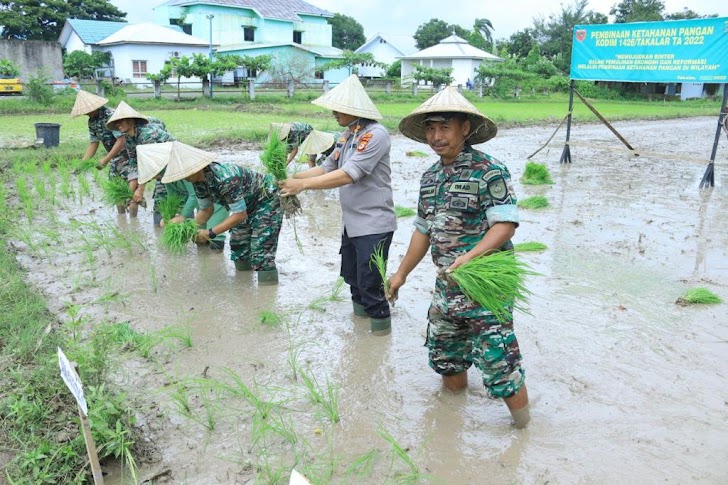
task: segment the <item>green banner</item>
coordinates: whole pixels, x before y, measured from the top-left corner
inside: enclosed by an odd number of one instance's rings
[[[614,24],[580,25],[575,27],[572,51],[571,79],[635,82],[690,82],[723,83],[728,82],[728,17],[691,20]]]

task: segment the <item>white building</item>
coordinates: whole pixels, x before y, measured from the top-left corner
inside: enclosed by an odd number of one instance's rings
[[[400,57],[402,64],[401,77],[403,82],[409,82],[415,70],[414,65],[418,65],[440,69],[445,68],[453,68],[452,77],[454,78],[453,85],[466,85],[468,79],[473,82],[479,66],[484,62],[502,62],[501,58],[470,45],[463,39],[454,34],[434,45],[411,55]]]
[[[58,40],[62,48],[69,52],[81,50],[91,54],[98,44],[97,43],[130,24],[126,22],[118,22],[76,19],[67,19],[62,30]]]
[[[371,53],[374,57],[376,61],[391,65],[401,57],[411,55],[417,52],[416,43],[414,38],[410,36],[400,35],[393,35],[378,33],[355,51],[358,53]],[[378,78],[386,75],[385,69],[379,67],[363,66],[358,69],[360,77]]]

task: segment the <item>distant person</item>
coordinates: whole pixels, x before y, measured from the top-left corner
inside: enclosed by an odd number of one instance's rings
[[[458,393],[467,387],[467,369],[474,364],[481,374],[483,383],[490,396],[504,399],[518,429],[525,427],[530,419],[522,359],[512,322],[500,323],[492,312],[467,298],[458,287],[448,283],[447,273],[478,256],[495,251],[513,249],[511,240],[519,223],[517,207],[508,169],[496,159],[471,147],[495,137],[497,126],[463,97],[456,88],[449,87],[426,101],[400,122],[399,129],[402,134],[416,141],[428,144],[441,158],[423,174],[420,184],[418,211],[410,244],[397,272],[390,279],[390,298],[395,299],[410,273],[429,251],[438,270],[432,302],[429,309],[426,343],[430,367],[442,376],[445,389]]]
[[[469,77],[466,82],[466,86],[467,90],[473,91],[473,84]]]
[[[340,126],[347,129],[338,139],[332,154],[327,157],[320,166],[296,174],[291,178],[279,182],[283,195],[295,195],[302,191],[338,188],[343,216],[341,247],[341,275],[350,287],[354,314],[361,316],[369,316],[372,333],[379,335],[387,334],[392,330],[389,304],[383,291],[383,281],[376,269],[370,262],[372,254],[380,248],[386,261],[396,225],[391,182],[390,149],[391,142],[388,130],[377,121],[383,118],[367,94],[356,75],[351,76],[312,103],[332,110],[333,115]]]
[[[280,140],[285,142],[287,146],[287,163],[291,163],[296,157],[299,151],[299,147],[308,136],[313,131],[313,127],[309,124],[304,122],[295,122],[291,123],[271,123],[270,130],[271,136],[274,135]],[[308,162],[310,166],[315,166],[315,155],[309,155]]]
[[[82,90],[77,93],[75,102],[70,115],[76,117],[86,114],[88,118],[89,144],[81,160],[90,160],[96,153],[101,143],[108,153],[99,160],[97,166],[99,170],[109,164],[109,178],[120,177],[127,181],[132,192],[137,189],[137,178],[130,178],[131,170],[125,146],[126,139],[123,133],[108,128],[106,124],[113,115],[115,110],[106,106],[107,99]],[[131,218],[137,216],[138,209],[137,202],[131,201],[128,207]],[[121,214],[126,213],[127,207],[121,204],[117,206],[117,211]]]

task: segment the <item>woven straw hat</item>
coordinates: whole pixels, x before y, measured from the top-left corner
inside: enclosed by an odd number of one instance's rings
[[[367,94],[360,82],[356,74],[352,74],[348,78],[325,94],[312,101],[313,104],[335,111],[346,114],[372,120],[381,120],[382,116]]]
[[[162,183],[171,183],[185,178],[199,171],[210,164],[217,158],[217,154],[211,153],[176,141],[157,144],[160,148],[157,156],[159,158],[153,162],[158,165],[162,163],[166,164],[166,169],[165,174],[162,179]],[[144,145],[137,147],[138,152],[139,174],[139,180],[142,184],[142,157],[139,151]],[[155,174],[164,167],[162,166],[157,171]]]
[[[313,130],[299,146],[299,153],[307,155],[315,155],[324,152],[332,146],[335,140],[333,134],[316,130]]]
[[[427,143],[425,134],[426,130],[425,119],[436,113],[458,112],[467,114],[472,128],[466,142],[470,144],[477,144],[482,143],[494,137],[497,132],[497,127],[494,122],[479,112],[477,108],[473,105],[454,87],[448,86],[427,100],[409,115],[401,120],[399,127],[400,132],[407,137],[422,143]]]
[[[74,105],[71,112],[71,116],[74,117],[90,113],[104,106],[109,100],[105,98],[83,90],[80,90],[77,95]]]
[[[270,124],[270,133],[272,134],[274,133],[278,135],[278,140],[285,140],[289,134],[291,129],[292,125],[291,123],[274,123],[276,122]]]
[[[135,110],[125,102],[121,101],[116,109],[114,113],[109,119],[106,125],[107,128],[111,129],[115,129],[116,122],[125,119],[139,119],[143,120],[148,121],[148,118]]]

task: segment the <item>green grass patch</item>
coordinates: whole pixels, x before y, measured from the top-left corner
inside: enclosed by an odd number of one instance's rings
[[[530,293],[525,286],[525,277],[529,275],[537,275],[528,265],[517,258],[512,251],[503,251],[477,257],[453,270],[449,275],[461,289],[467,297],[493,313],[499,322],[506,322],[512,318],[511,307],[523,310]]]
[[[409,217],[413,216],[417,214],[416,210],[413,209],[408,207],[398,206],[398,205],[394,207],[395,213],[395,214],[397,218]]]
[[[547,245],[539,242],[530,241],[528,242],[519,243],[514,245],[514,252],[534,252],[543,251],[548,249]]]
[[[526,209],[543,209],[549,207],[548,199],[544,196],[533,196],[519,200],[517,206]]]
[[[180,254],[184,253],[189,243],[193,241],[197,234],[197,225],[194,220],[190,219],[183,222],[166,224],[162,233],[161,241],[164,247],[174,254]]]
[[[695,288],[689,289],[678,298],[676,302],[679,305],[684,306],[698,304],[718,304],[722,303],[722,299],[709,290],[710,289],[699,287],[701,288]]]
[[[554,183],[550,173],[546,165],[529,161],[526,165],[524,173],[521,179],[522,184],[527,185],[546,185]]]

